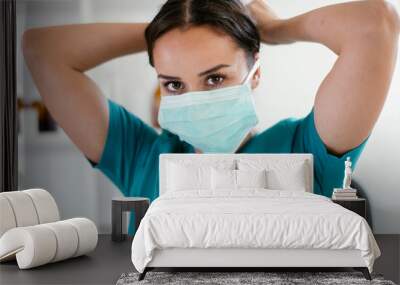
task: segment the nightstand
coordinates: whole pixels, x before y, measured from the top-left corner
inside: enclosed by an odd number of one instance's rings
[[[368,218],[366,216],[366,199],[364,198],[357,198],[353,199],[348,199],[344,200],[338,199],[332,199],[333,202],[338,204],[345,208],[350,210],[358,214],[364,218],[364,219]]]
[[[135,223],[136,231],[149,206],[150,202],[149,198],[141,197],[118,197],[118,198],[112,198],[112,241],[120,242],[125,240],[126,236],[122,234],[122,216],[123,212],[133,210],[135,214]]]

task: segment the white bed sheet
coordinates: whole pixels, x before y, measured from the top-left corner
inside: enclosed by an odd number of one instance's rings
[[[137,271],[142,272],[148,263],[152,260],[155,249],[176,248],[276,248],[327,249],[358,249],[371,273],[376,258],[380,256],[380,251],[369,226],[365,219],[333,202],[326,197],[306,192],[277,190],[255,189],[242,189],[238,191],[227,191],[209,192],[200,192],[195,190],[165,193],[152,202],[136,233],[132,243],[131,259]]]

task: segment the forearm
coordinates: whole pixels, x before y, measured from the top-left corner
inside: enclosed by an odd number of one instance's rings
[[[392,6],[381,0],[368,0],[366,1],[357,1],[326,6],[308,12],[288,19],[278,19],[271,21],[261,22],[259,26],[262,39],[265,43],[275,44],[290,43],[298,41],[305,41],[322,43],[338,55],[347,46],[352,45],[361,41],[375,41],[383,38],[387,30],[387,35],[393,35],[392,30],[399,27],[398,17]],[[256,1],[251,9],[258,10],[262,14],[262,1]],[[378,39],[374,36],[383,36]]]
[[[144,31],[148,23],[131,23],[127,24],[119,23],[98,23],[94,24],[79,24],[47,27],[31,29],[24,33],[23,44],[25,57],[34,61],[39,59],[39,62],[48,61],[54,63],[65,65],[79,71],[85,71],[111,59],[132,53],[140,52],[146,50],[146,45],[144,35]]]

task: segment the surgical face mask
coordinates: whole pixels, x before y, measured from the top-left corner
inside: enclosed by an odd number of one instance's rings
[[[254,100],[252,93],[250,80],[260,64],[259,60],[257,60],[243,82],[239,85],[232,86],[206,91],[197,91],[189,92],[179,95],[165,96],[161,96],[160,107],[158,115],[158,120],[161,127],[179,136],[181,140],[184,140],[205,153],[234,153],[250,131],[259,121],[256,113]]]

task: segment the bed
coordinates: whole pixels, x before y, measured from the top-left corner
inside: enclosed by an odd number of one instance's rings
[[[297,267],[350,267],[362,271],[366,279],[370,280],[374,262],[380,255],[380,251],[369,226],[364,218],[332,202],[329,198],[313,193],[313,154],[161,154],[159,158],[159,197],[153,201],[141,222],[133,239],[131,251],[132,263],[140,273],[139,280],[143,279],[147,271],[157,268],[189,267],[202,268],[232,268],[243,272],[246,268]]]

